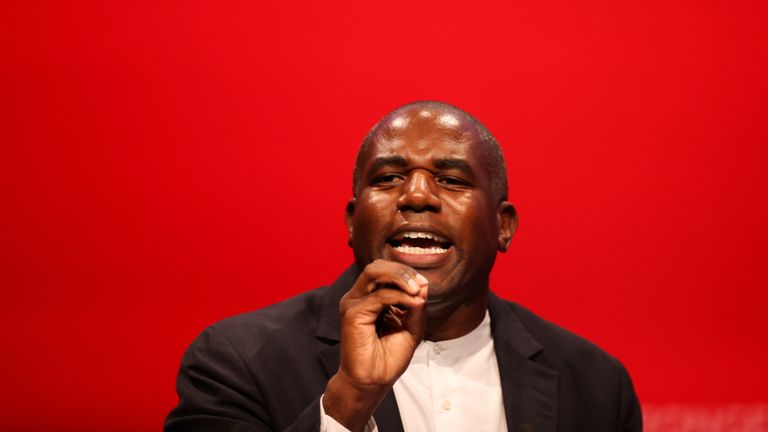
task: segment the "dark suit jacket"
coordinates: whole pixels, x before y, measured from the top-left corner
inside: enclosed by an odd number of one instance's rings
[[[192,344],[183,358],[177,384],[180,404],[168,415],[164,431],[318,431],[320,414],[319,401],[327,382],[339,366],[339,329],[338,302],[357,277],[355,270],[349,269],[331,286],[314,290],[261,310],[229,318],[206,329]],[[489,302],[492,331],[500,374],[507,425],[510,431],[590,431],[642,431],[640,408],[629,377],[621,363],[585,340],[555,325],[541,319],[522,307],[491,295]],[[381,432],[403,430],[394,394],[390,391],[373,415]]]

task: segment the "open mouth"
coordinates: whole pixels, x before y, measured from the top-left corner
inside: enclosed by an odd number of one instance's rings
[[[437,255],[446,253],[452,245],[450,241],[436,234],[422,231],[405,231],[393,237],[387,242],[393,249],[402,254],[417,255]]]

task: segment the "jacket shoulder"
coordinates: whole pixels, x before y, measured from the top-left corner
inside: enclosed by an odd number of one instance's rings
[[[313,337],[317,329],[322,310],[322,306],[328,292],[329,286],[314,289],[277,303],[260,309],[226,318],[209,326],[206,331],[219,333],[241,352],[253,352],[258,350],[264,345],[274,340],[284,341],[281,344],[270,344],[271,348],[284,345],[285,341],[293,341],[306,340]]]
[[[516,303],[504,301],[505,305],[519,320],[524,327],[543,347],[540,356],[541,362],[549,364],[557,369],[566,368],[570,370],[588,371],[607,370],[614,372],[624,368],[620,361],[591,341],[539,316],[528,309]]]
[[[517,304],[505,301],[504,306],[507,312],[517,318],[524,331],[540,346],[530,360],[555,372],[559,378],[557,388],[558,410],[558,421],[563,430],[617,430],[638,432],[642,430],[642,418],[640,406],[630,377],[622,363],[614,357],[593,343],[578,335],[538,316],[529,310]]]

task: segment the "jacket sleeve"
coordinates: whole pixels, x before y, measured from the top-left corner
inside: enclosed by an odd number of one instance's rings
[[[621,373],[621,386],[619,422],[619,432],[642,432],[643,428],[642,415],[640,404],[635,392],[631,379],[625,368],[621,366],[620,375]]]
[[[190,346],[183,357],[177,380],[178,404],[165,419],[164,432],[226,431],[237,432],[252,432],[275,431],[262,392],[247,368],[245,362],[223,334],[213,327],[209,327]],[[293,424],[283,430],[294,432],[304,431],[318,432],[320,427],[320,409],[319,398],[306,408]]]

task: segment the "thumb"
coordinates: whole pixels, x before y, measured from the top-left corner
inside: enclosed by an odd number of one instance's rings
[[[417,344],[422,340],[425,331],[427,319],[427,306],[428,286],[424,284],[417,295],[425,300],[420,305],[410,307],[407,313],[403,319],[403,328],[408,332],[409,332]]]

